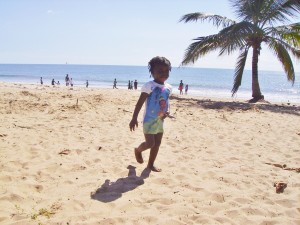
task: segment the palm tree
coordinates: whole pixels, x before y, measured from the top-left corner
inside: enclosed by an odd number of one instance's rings
[[[295,75],[292,59],[291,61],[290,53],[298,59],[300,58],[300,23],[294,23],[287,25],[281,25],[285,22],[290,22],[300,11],[300,0],[230,0],[232,6],[240,22],[236,22],[228,18],[217,15],[210,15],[203,13],[193,13],[184,15],[180,20],[186,23],[192,21],[208,21],[213,23],[217,27],[222,26],[222,30],[216,34],[195,38],[193,43],[189,45],[185,52],[182,65],[187,65],[194,62],[199,58],[204,56],[208,53],[216,50],[220,50],[219,55],[230,54],[236,50],[240,51],[235,70],[234,78],[234,82],[232,90],[232,96],[236,93],[241,85],[242,77],[249,49],[252,48],[252,96],[251,103],[265,98],[261,93],[258,78],[258,60],[263,42],[272,51],[281,63],[289,81],[294,85]]]

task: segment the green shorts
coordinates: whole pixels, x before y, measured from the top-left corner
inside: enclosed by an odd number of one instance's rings
[[[159,118],[156,119],[152,121],[144,122],[143,125],[143,130],[144,134],[154,134],[163,133],[164,129],[163,131],[163,123],[164,121]]]

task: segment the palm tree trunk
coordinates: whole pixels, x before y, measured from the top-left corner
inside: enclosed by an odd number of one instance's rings
[[[252,101],[255,102],[261,99],[264,99],[264,97],[261,93],[258,78],[258,61],[259,51],[260,47],[256,46],[253,46],[253,50],[252,65],[252,97],[253,97]]]

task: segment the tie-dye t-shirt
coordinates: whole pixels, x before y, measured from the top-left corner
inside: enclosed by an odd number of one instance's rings
[[[159,84],[154,81],[150,81],[150,82],[145,83],[142,87],[141,91],[149,94],[148,98],[147,98],[144,116],[143,125],[144,133],[147,134],[153,134],[162,133],[163,131],[163,120],[161,119],[164,115],[165,113],[169,111],[169,97],[172,91],[172,89],[171,85],[165,83],[164,85]]]

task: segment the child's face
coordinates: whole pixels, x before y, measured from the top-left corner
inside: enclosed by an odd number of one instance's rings
[[[168,79],[169,75],[169,66],[161,64],[157,64],[159,65],[155,65],[155,67],[153,67],[152,74],[152,76],[155,78],[153,79],[159,83],[163,83]]]

